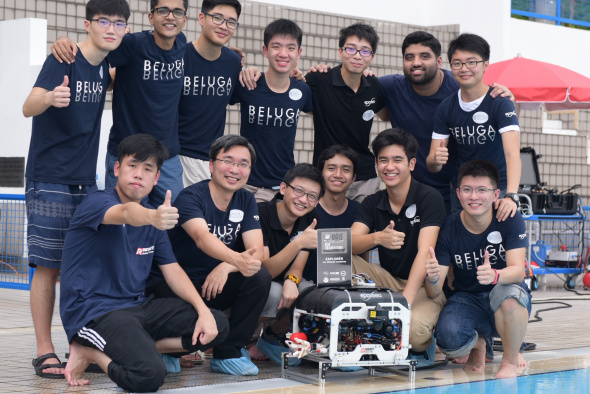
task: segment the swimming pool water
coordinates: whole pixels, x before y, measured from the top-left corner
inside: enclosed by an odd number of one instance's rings
[[[498,379],[458,384],[391,392],[397,394],[498,394],[590,394],[590,369],[579,369],[541,374],[523,376],[513,379]]]

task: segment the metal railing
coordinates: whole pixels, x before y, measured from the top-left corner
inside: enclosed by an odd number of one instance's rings
[[[30,279],[32,276],[33,269],[28,267],[27,230],[26,213],[24,195],[12,195],[0,194],[0,286],[5,288],[30,289]]]
[[[518,17],[539,22],[576,27],[590,28],[590,2],[585,0],[512,0],[511,5],[511,14]]]

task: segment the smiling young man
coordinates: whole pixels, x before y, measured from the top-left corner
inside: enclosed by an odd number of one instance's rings
[[[315,284],[303,275],[310,249],[317,249],[317,233],[315,229],[317,222],[313,211],[325,190],[322,174],[310,164],[300,163],[288,171],[280,185],[280,190],[272,201],[258,204],[260,219],[264,240],[264,256],[262,262],[273,278],[268,299],[261,316],[268,318],[275,318],[281,310],[290,307],[302,290]],[[290,320],[287,312],[278,323],[267,328],[257,344],[258,349],[277,364],[281,365],[281,353],[287,350],[283,340]]]
[[[458,83],[453,79],[451,71],[442,69],[441,44],[433,35],[424,31],[416,31],[407,35],[402,43],[403,69],[403,75],[396,74],[388,75],[379,78],[380,85],[386,102],[387,113],[378,115],[384,120],[390,120],[392,127],[399,128],[409,131],[417,140],[419,145],[416,164],[413,174],[414,179],[437,189],[444,198],[446,209],[450,214],[452,202],[459,209],[458,204],[450,187],[451,179],[457,170],[455,148],[453,143],[449,143],[450,155],[449,161],[438,173],[434,174],[427,168],[426,159],[430,151],[435,114],[441,102],[459,89]],[[510,91],[503,86],[494,84],[494,88],[490,93],[492,97],[505,96],[511,96]]]
[[[500,179],[499,187],[502,191],[504,197],[497,200],[495,204],[498,220],[502,221],[515,215],[518,205],[517,195],[521,173],[519,127],[514,105],[508,98],[492,98],[491,93],[493,88],[483,83],[483,76],[489,64],[490,48],[486,40],[477,35],[465,33],[460,35],[449,44],[448,57],[454,78],[460,86],[460,90],[443,101],[438,109],[434,124],[429,155],[426,160],[430,171],[438,172],[447,164],[450,154],[447,146],[450,140],[454,141],[457,149],[457,159],[459,165],[473,159],[486,159],[494,163],[498,168]],[[452,180],[453,186],[457,185],[456,181]]]
[[[377,285],[387,287],[401,293],[412,307],[410,342],[412,346],[412,354],[425,352],[425,362],[430,365],[434,360],[435,344],[431,337],[440,311],[444,305],[445,300],[444,293],[433,299],[428,297],[423,287],[424,281],[424,265],[429,256],[429,247],[434,247],[440,229],[445,219],[444,203],[441,195],[433,188],[413,180],[411,173],[416,165],[417,141],[411,134],[400,129],[389,129],[379,133],[372,143],[372,148],[376,162],[378,175],[385,184],[386,188],[366,198],[358,209],[355,221],[351,228],[352,238],[352,254],[359,254],[378,247],[380,266],[369,263],[359,257],[353,257],[353,273],[367,273]]]
[[[519,370],[527,365],[519,360],[519,349],[524,338],[531,309],[530,291],[523,281],[525,272],[523,264],[528,243],[525,225],[519,212],[503,221],[497,219],[494,206],[500,196],[498,171],[495,165],[486,160],[473,160],[462,165],[459,170],[457,194],[463,210],[448,217],[440,233],[435,251],[430,249],[431,257],[426,263],[426,288],[429,296],[436,297],[442,292],[442,278],[446,277],[450,264],[454,273],[453,286],[455,290],[440,315],[436,332],[437,344],[442,351],[454,359],[470,355],[464,369],[470,371],[481,371],[485,365],[485,339],[500,335],[503,346],[503,358],[496,378],[512,378],[518,376]]]
[[[51,326],[55,297],[55,287],[60,269],[63,241],[72,216],[78,206],[89,192],[96,191],[96,167],[99,145],[101,120],[107,89],[110,83],[109,66],[105,57],[121,43],[130,13],[127,0],[110,0],[106,1],[90,0],[86,6],[86,19],[83,24],[89,36],[77,45],[79,49],[76,55],[77,62],[72,64],[60,64],[51,56],[47,58],[31,92],[23,106],[23,114],[27,117],[33,116],[32,131],[26,170],[26,195],[29,265],[36,268],[31,284],[30,302],[37,343],[37,358],[32,361],[38,377],[63,378],[64,369],[55,352],[51,337]],[[51,207],[57,207],[59,214]]]
[[[111,68],[111,74],[114,79],[113,106],[113,125],[110,132],[105,163],[105,188],[115,187],[116,179],[113,170],[116,161],[117,147],[121,140],[130,135],[141,133],[150,134],[165,144],[171,156],[163,164],[159,181],[150,194],[149,199],[150,204],[157,206],[163,202],[166,190],[172,190],[173,200],[183,188],[182,177],[182,167],[178,155],[180,148],[178,136],[178,106],[183,86],[184,68],[184,57],[187,41],[185,36],[181,31],[187,20],[188,0],[150,0],[149,22],[154,29],[125,35],[119,48],[109,54],[108,58]],[[72,61],[72,52],[75,48],[67,37],[62,37],[51,47],[55,56],[67,62]]]
[[[169,231],[170,241],[180,264],[210,307],[221,310],[233,308],[229,319],[230,333],[223,343],[214,347],[210,368],[214,372],[238,375],[256,375],[259,369],[250,361],[244,348],[252,336],[269,293],[271,278],[266,268],[261,266],[263,255],[263,238],[254,196],[243,188],[256,161],[256,154],[251,144],[243,137],[235,135],[226,135],[217,139],[211,147],[209,165],[211,178],[185,188],[174,202],[180,216],[178,225]],[[158,297],[169,297],[173,295],[161,272],[154,266],[148,292]],[[240,244],[247,251],[240,251]]]
[[[313,97],[313,116],[315,136],[313,161],[314,165],[318,165],[320,154],[327,148],[336,144],[342,144],[351,147],[357,154],[359,163],[356,175],[356,180],[348,190],[348,197],[359,202],[369,195],[377,191],[380,183],[374,169],[374,158],[369,149],[369,139],[374,116],[379,113],[386,105],[376,76],[366,77],[362,74],[374,60],[379,38],[373,27],[366,24],[358,23],[340,30],[338,46],[338,55],[342,62],[339,66],[330,69],[326,72],[309,72],[304,78],[311,89]]]
[[[296,23],[286,19],[279,19],[270,23],[264,30],[264,39],[263,52],[269,63],[267,70],[261,76],[255,89],[251,90],[238,86],[230,104],[241,103],[241,125],[240,134],[249,139],[257,151],[259,158],[257,165],[253,169],[246,189],[254,193],[257,201],[270,201],[278,190],[287,171],[295,165],[294,146],[298,120],[301,112],[312,112],[311,91],[305,83],[289,77],[301,55],[302,31]]]
[[[316,168],[322,173],[326,187],[326,191],[314,209],[318,222],[317,228],[350,228],[354,222],[359,203],[346,197],[347,191],[355,180],[358,166],[358,158],[355,151],[351,148],[343,145],[333,145],[321,152]],[[309,258],[302,275],[307,279],[317,283],[317,253],[313,249],[309,254]]]
[[[171,193],[167,192],[164,203],[157,210],[141,201],[158,181],[160,167],[168,154],[166,148],[153,137],[145,134],[136,134],[125,139],[120,143],[114,170],[118,178],[115,188],[98,191],[88,196],[76,211],[65,239],[61,280],[60,314],[70,345],[70,357],[64,372],[68,383],[77,386],[90,383],[81,376],[90,363],[94,362],[120,387],[131,392],[154,392],[163,384],[167,372],[160,353],[185,353],[205,349],[223,342],[229,330],[226,316],[221,311],[209,310],[183,270],[176,261],[165,230],[173,227],[178,221],[178,210],[170,205]],[[152,264],[158,265],[171,289],[180,298],[156,299],[145,296],[145,286]]]
[[[236,31],[241,10],[241,6],[238,0],[203,0],[198,20],[201,27],[201,33],[198,38],[187,46],[184,58],[184,81],[179,107],[179,120],[178,133],[180,145],[180,158],[183,168],[183,183],[185,187],[210,177],[208,156],[210,147],[215,140],[224,134],[226,115],[226,108],[238,83],[238,78],[241,68],[241,57],[235,52],[225,46]]]

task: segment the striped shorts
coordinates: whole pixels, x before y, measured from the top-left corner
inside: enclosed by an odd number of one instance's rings
[[[59,269],[61,264],[62,252],[65,235],[74,212],[87,194],[97,190],[96,185],[67,185],[26,180],[25,195],[27,218],[28,223],[27,228],[28,262],[31,267],[41,266],[49,268]]]

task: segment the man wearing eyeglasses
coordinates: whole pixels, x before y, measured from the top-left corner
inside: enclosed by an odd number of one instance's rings
[[[164,162],[158,184],[153,189],[149,196],[150,205],[159,206],[164,200],[166,190],[171,190],[174,199],[182,189],[182,166],[178,156],[180,148],[178,136],[178,106],[183,85],[184,69],[184,57],[187,40],[181,31],[187,20],[188,0],[150,0],[150,12],[147,17],[154,30],[134,33],[125,35],[121,44],[117,50],[110,53],[108,57],[114,82],[113,103],[113,122],[107,146],[105,184],[106,188],[115,187],[116,181],[113,170],[119,142],[127,136],[139,133],[146,133],[152,135],[165,144],[170,153],[170,158]],[[52,47],[53,55],[67,62],[73,61],[72,54],[75,48],[67,37],[62,37]]]
[[[273,198],[287,171],[295,165],[294,148],[298,122],[301,112],[311,112],[313,108],[310,88],[305,83],[289,76],[295,67],[302,51],[301,45],[303,33],[298,24],[286,19],[279,19],[270,23],[264,30],[263,54],[268,60],[269,65],[266,72],[262,73],[256,87],[251,90],[238,86],[229,104],[241,103],[241,124],[240,133],[252,142],[259,156],[259,161],[253,169],[246,189],[255,194],[257,202],[269,201]]]
[[[77,45],[76,64],[60,64],[51,56],[47,58],[31,92],[23,106],[23,114],[27,117],[33,116],[32,131],[26,170],[26,202],[28,225],[28,237],[29,265],[36,268],[31,284],[30,302],[37,343],[37,358],[33,360],[33,365],[38,376],[50,378],[64,378],[64,369],[55,352],[51,337],[51,324],[55,298],[55,287],[61,267],[63,241],[72,216],[86,195],[96,190],[96,167],[99,145],[101,120],[107,89],[110,83],[109,66],[105,57],[119,46],[123,38],[130,10],[126,0],[90,0],[86,6],[86,19],[83,25],[89,36]]]
[[[342,61],[341,65],[330,69],[325,72],[314,72],[315,68],[305,75],[305,79],[313,94],[314,147],[313,162],[317,166],[321,152],[332,145],[341,144],[351,147],[357,154],[359,162],[355,181],[347,190],[347,197],[359,202],[379,189],[379,179],[375,174],[374,158],[369,149],[369,139],[374,116],[383,114],[385,103],[378,80],[375,76],[366,77],[362,74],[374,60],[379,38],[374,28],[365,24],[359,23],[340,30],[338,55]]]
[[[256,163],[256,154],[251,144],[243,137],[236,135],[223,135],[211,145],[209,166],[211,178],[192,185],[183,190],[173,204],[178,210],[179,216],[178,225],[168,232],[175,256],[209,307],[220,310],[232,309],[229,320],[230,332],[226,340],[214,348],[210,367],[213,372],[237,375],[256,375],[259,369],[250,361],[245,348],[252,336],[269,293],[271,278],[266,268],[261,265],[263,254],[263,237],[254,196],[243,188],[249,178],[251,167]],[[169,297],[174,296],[158,268],[154,267],[147,293],[154,293],[156,297]]]
[[[264,240],[264,256],[262,262],[273,278],[269,296],[261,316],[265,318],[275,318],[280,311],[291,306],[301,291],[315,283],[304,278],[303,274],[310,251],[317,248],[316,215],[314,209],[325,192],[325,184],[322,174],[310,164],[300,163],[288,171],[280,185],[279,191],[271,202],[258,203],[260,219]],[[290,319],[287,312],[284,320],[266,328],[257,345],[258,349],[277,364],[281,366],[281,353],[287,351],[284,341]]]
[[[500,197],[498,168],[487,160],[471,160],[459,167],[457,195],[463,209],[447,218],[441,230],[435,250],[430,247],[430,257],[425,264],[426,272],[425,288],[429,297],[439,297],[442,291],[442,284],[451,265],[453,269],[454,277],[452,284],[455,291],[449,298],[439,318],[435,335],[439,349],[452,358],[460,358],[470,355],[463,369],[469,371],[482,371],[485,366],[486,343],[484,339],[500,336],[503,346],[503,356],[496,378],[515,378],[527,365],[518,351],[524,338],[531,309],[531,298],[530,291],[524,282],[525,271],[524,266],[527,235],[523,218],[519,212],[500,222],[495,213],[495,204]]]
[[[517,195],[521,172],[519,132],[519,125],[514,105],[508,98],[501,97],[493,99],[490,94],[493,88],[483,83],[483,76],[489,64],[490,48],[486,40],[477,35],[465,33],[455,38],[449,45],[448,56],[454,78],[460,86],[459,92],[444,100],[439,107],[435,119],[429,156],[426,161],[430,171],[438,173],[449,160],[449,138],[456,142],[458,165],[477,158],[489,160],[498,167],[500,178],[499,187],[503,194],[503,198],[498,199],[495,204],[497,219],[502,221],[515,215],[518,205]],[[456,176],[451,183],[457,186]]]
[[[241,68],[241,57],[235,52],[225,46],[237,30],[241,7],[239,0],[203,0],[198,20],[202,28],[198,39],[187,45],[184,60],[184,81],[179,107],[179,118],[178,133],[180,145],[180,158],[183,168],[183,183],[185,187],[209,178],[209,150],[212,143],[224,134],[226,115],[226,108],[235,90]]]

